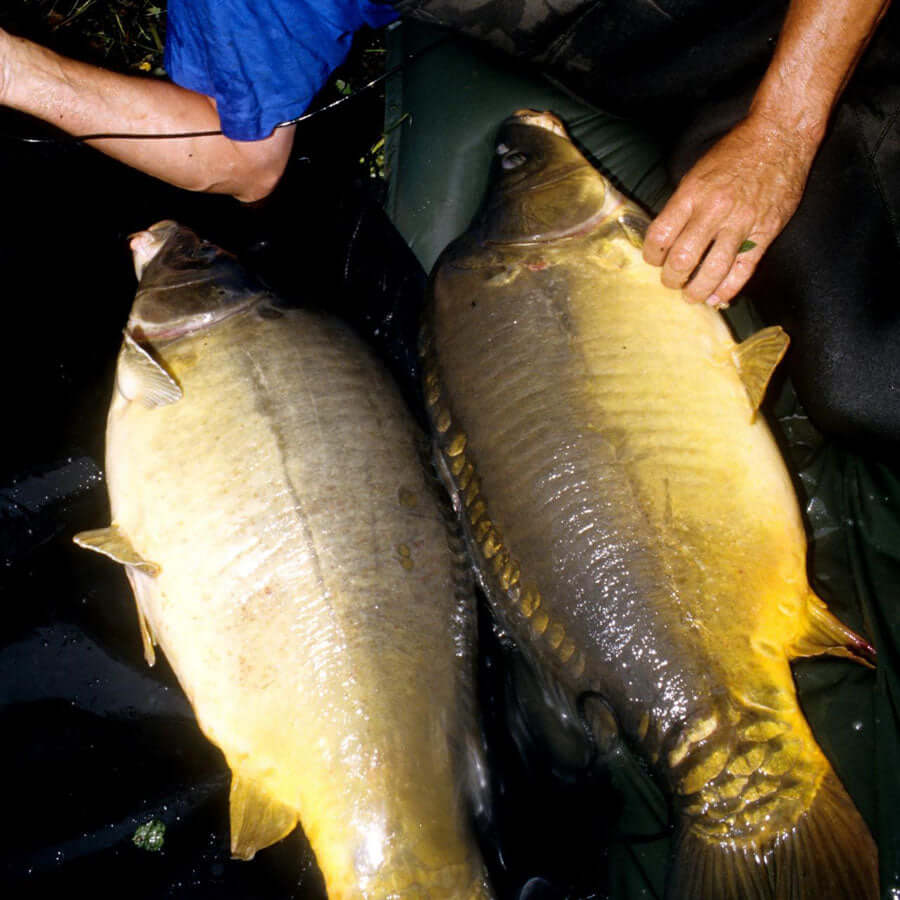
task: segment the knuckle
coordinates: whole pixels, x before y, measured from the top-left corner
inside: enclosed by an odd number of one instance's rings
[[[722,250],[717,250],[710,253],[701,269],[701,273],[707,281],[713,281],[717,284],[723,280],[727,275],[731,268],[734,260],[732,255],[726,251]]]
[[[697,259],[697,254],[691,249],[680,248],[670,253],[668,261],[672,270],[681,273],[689,273],[695,267]]]
[[[730,192],[720,188],[711,192],[708,199],[708,210],[715,215],[720,217],[729,215],[735,209],[735,204]]]

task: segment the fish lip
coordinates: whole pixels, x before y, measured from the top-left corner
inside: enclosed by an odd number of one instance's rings
[[[520,108],[507,117],[503,124],[516,123],[530,125],[543,128],[569,140],[569,136],[561,119],[548,110],[541,111],[528,108]]]
[[[144,272],[149,264],[161,250],[169,238],[180,226],[175,220],[166,219],[157,222],[148,227],[129,234],[127,238],[129,247],[132,252],[132,259],[136,278],[140,281]]]

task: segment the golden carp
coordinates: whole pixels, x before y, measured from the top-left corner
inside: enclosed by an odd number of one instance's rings
[[[132,240],[140,283],[125,333],[108,420],[106,469],[113,525],[77,536],[75,541],[123,563],[134,591],[147,659],[152,664],[156,642],[163,648],[207,735],[222,750],[232,773],[230,804],[232,852],[244,859],[286,835],[300,821],[315,853],[331,898],[486,898],[492,896],[469,823],[463,771],[475,745],[470,598],[461,541],[456,557],[420,457],[419,435],[389,376],[345,326],[316,314],[282,307],[232,257],[173,222],[162,222]]]
[[[786,348],[787,337],[772,327],[737,345],[718,311],[683,302],[641,258],[647,216],[615,190],[575,149],[555,116],[522,110],[505,122],[497,139],[494,175],[479,217],[435,264],[421,346],[425,390],[439,458],[488,597],[505,627],[573,696],[602,696],[626,740],[636,747],[669,791],[680,826],[667,895],[692,900],[760,900],[764,898],[874,898],[878,893],[876,848],[865,824],[817,744],[799,708],[789,663],[792,658],[823,653],[869,658],[875,651],[829,613],[807,583],[805,533],[790,477],[766,423],[756,413],[771,372]]]

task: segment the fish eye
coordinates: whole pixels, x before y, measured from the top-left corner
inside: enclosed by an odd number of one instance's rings
[[[501,161],[501,166],[504,170],[508,170],[516,168],[524,164],[528,158],[526,154],[519,151],[513,151],[506,154]]]
[[[198,244],[194,244],[187,249],[185,253],[186,257],[191,260],[208,261],[212,261],[219,252],[219,248],[215,245],[207,241],[203,241]]]

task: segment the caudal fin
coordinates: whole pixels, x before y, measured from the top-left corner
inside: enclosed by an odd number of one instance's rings
[[[790,829],[761,844],[746,838],[713,840],[694,822],[686,826],[680,836],[667,890],[667,900],[830,900],[877,900],[879,893],[877,850],[867,827],[835,774],[827,771],[810,806]]]

